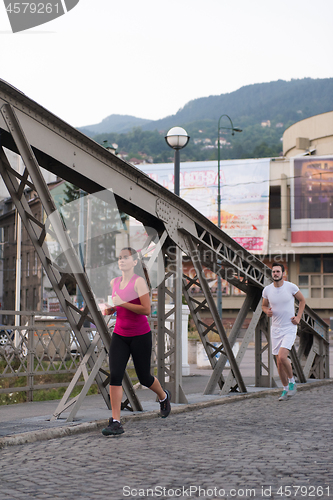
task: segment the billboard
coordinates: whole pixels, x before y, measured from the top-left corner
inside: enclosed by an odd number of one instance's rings
[[[269,185],[269,179],[270,159],[248,159],[244,160],[220,161],[221,213],[221,229],[249,251],[255,254],[266,254],[268,242]],[[180,196],[215,224],[218,220],[218,161],[200,161],[180,163]],[[174,166],[172,162],[165,164],[141,164],[139,168],[156,181],[168,189],[174,191]]]
[[[333,245],[333,156],[325,157],[310,157],[294,158],[291,164],[291,176],[292,180],[291,185],[291,241],[292,245],[299,246],[315,245],[320,246],[328,246]]]

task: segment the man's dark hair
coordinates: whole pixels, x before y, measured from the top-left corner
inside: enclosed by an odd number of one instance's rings
[[[277,267],[277,266],[281,267],[282,273],[285,271],[284,265],[280,263],[275,262],[274,264],[273,262],[272,268],[273,270],[273,267]]]

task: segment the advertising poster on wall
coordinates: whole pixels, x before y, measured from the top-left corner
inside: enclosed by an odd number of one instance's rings
[[[317,157],[295,158],[291,164],[291,176],[292,180],[291,185],[291,239],[292,245],[299,246],[315,245],[320,246],[328,246],[333,245],[333,156]]]
[[[269,177],[270,159],[247,159],[245,160],[233,160],[220,162],[221,210],[221,229],[249,251],[255,254],[266,254],[268,241],[269,184]],[[180,196],[215,224],[217,224],[218,216],[218,165],[217,161],[203,161],[180,163]],[[174,189],[174,166],[172,162],[165,164],[141,164],[140,168],[153,179],[171,191]]]

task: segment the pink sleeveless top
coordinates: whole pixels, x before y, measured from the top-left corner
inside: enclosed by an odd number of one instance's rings
[[[119,335],[128,337],[146,334],[151,330],[147,318],[147,316],[135,313],[123,307],[119,306],[115,308],[117,312],[116,323],[113,331]],[[134,274],[127,285],[123,290],[119,288],[122,277],[118,277],[114,280],[112,293],[112,297],[114,297],[115,293],[125,302],[129,302],[135,304],[141,304],[139,297],[134,287],[136,281],[139,276]]]

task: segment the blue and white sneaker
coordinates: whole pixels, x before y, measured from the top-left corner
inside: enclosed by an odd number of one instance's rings
[[[280,397],[279,396],[279,401],[286,401],[288,398],[288,392],[287,390],[283,390],[283,391]]]
[[[295,395],[297,391],[297,388],[296,383],[289,383],[287,395],[289,396],[287,397],[291,397]]]

